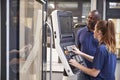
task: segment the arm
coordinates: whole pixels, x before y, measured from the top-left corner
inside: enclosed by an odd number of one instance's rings
[[[94,68],[91,69],[84,66],[78,63],[76,60],[72,59],[68,62],[71,62],[69,63],[82,71],[87,74],[91,76],[96,77],[100,72],[101,71]]]
[[[93,62],[93,59],[94,57],[86,54],[82,52],[77,48],[74,46],[72,46],[73,52],[76,54],[80,55],[86,59],[91,62]]]
[[[94,57],[86,54],[80,51],[80,55],[86,59],[91,62],[93,62],[93,59]]]

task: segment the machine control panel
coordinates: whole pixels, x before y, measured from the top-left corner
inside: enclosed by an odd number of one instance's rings
[[[68,62],[70,59],[74,59],[81,64],[85,66],[87,65],[85,64],[83,59],[80,55],[76,54],[72,51],[74,49],[71,47],[76,45],[70,45],[68,46],[63,47],[64,53]],[[72,69],[73,73],[77,73],[79,70],[80,72],[80,70],[70,65],[70,66]]]

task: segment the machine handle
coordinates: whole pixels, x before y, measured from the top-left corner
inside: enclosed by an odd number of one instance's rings
[[[47,21],[46,24],[47,24],[49,29],[50,29],[50,80],[52,80],[52,48],[53,40],[52,42],[53,36],[52,27]]]

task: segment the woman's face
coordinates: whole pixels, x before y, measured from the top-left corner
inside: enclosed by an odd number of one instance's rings
[[[95,24],[94,34],[94,38],[97,39],[97,31],[96,26]]]
[[[94,36],[94,38],[98,40],[99,42],[102,36],[102,34],[100,30],[97,30],[97,25],[95,25]]]

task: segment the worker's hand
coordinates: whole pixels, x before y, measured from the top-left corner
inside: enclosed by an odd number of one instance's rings
[[[80,56],[81,52],[76,46],[71,46],[72,50],[75,54],[79,54]]]
[[[69,62],[69,64],[75,67],[78,67],[80,64],[74,59],[70,59]]]

